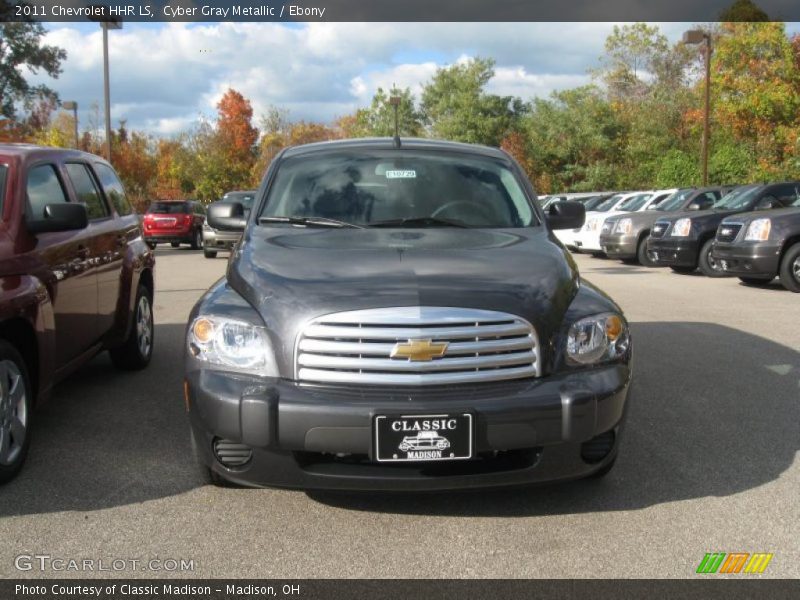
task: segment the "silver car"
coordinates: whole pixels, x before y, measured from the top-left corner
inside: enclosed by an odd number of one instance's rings
[[[241,236],[241,232],[226,231],[218,230],[211,227],[206,220],[203,226],[203,249],[205,258],[216,258],[217,252],[221,250],[230,251],[239,240]],[[225,194],[219,202],[224,203],[236,202],[242,204],[245,210],[245,216],[249,215],[255,199],[256,191],[253,190],[249,191],[232,191]]]

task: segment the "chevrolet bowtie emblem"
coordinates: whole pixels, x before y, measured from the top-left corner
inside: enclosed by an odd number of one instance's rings
[[[448,346],[448,342],[433,342],[429,339],[424,340],[410,340],[404,343],[397,343],[394,347],[391,353],[391,358],[406,358],[411,361],[429,361],[436,357],[440,357],[444,356]]]

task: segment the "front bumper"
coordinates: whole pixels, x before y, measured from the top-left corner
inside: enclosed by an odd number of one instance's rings
[[[637,237],[632,235],[627,235],[619,233],[601,234],[599,242],[601,248],[609,258],[614,258],[624,259],[636,257],[637,253]]]
[[[655,265],[662,266],[696,267],[698,262],[699,248],[698,241],[694,239],[682,238],[669,238],[657,239],[649,238],[647,242],[647,248],[648,256]]]
[[[192,371],[187,374],[191,426],[199,459],[226,479],[245,485],[320,489],[379,490],[437,490],[501,486],[580,478],[592,474],[615,458],[631,375],[628,365],[619,364],[532,380],[426,389],[304,386],[278,379],[267,379],[209,370]],[[379,414],[451,414],[459,412],[473,413],[475,458],[468,461],[387,464],[374,462],[373,418]],[[253,450],[249,463],[237,468],[226,468],[214,456],[213,445],[217,438],[243,444]],[[614,445],[600,461],[586,462],[582,457],[583,443],[609,431]]]
[[[574,233],[568,232],[566,245],[576,248],[581,251],[594,252],[601,252],[602,250],[600,244],[600,231],[599,230],[587,231],[581,231],[578,233]]]
[[[760,242],[725,243],[716,241],[712,247],[712,256],[719,261],[724,271],[732,275],[761,278],[773,278],[778,274],[781,246]]]
[[[212,229],[204,228],[203,233],[203,244],[206,249],[215,250],[230,250],[239,241],[241,234],[237,232],[220,231]]]

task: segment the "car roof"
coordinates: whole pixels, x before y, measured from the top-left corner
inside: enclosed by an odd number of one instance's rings
[[[314,143],[291,147],[287,148],[284,153],[284,157],[294,157],[317,152],[343,150],[391,150],[396,148],[393,138],[358,138]],[[508,155],[500,149],[487,146],[457,142],[416,138],[401,138],[401,145],[399,149],[452,151],[479,155],[497,158],[508,159]]]
[[[57,157],[62,158],[68,158],[106,162],[102,157],[75,149],[48,147],[24,143],[0,143],[0,156],[18,158],[24,160],[29,160],[53,158]]]

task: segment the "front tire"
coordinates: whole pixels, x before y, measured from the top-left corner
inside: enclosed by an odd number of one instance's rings
[[[151,250],[155,250],[157,246],[157,243],[147,241],[149,242],[146,242],[147,245]]]
[[[109,351],[113,364],[118,368],[124,370],[141,370],[148,366],[151,359],[153,350],[154,330],[152,307],[152,298],[146,287],[140,284],[138,288],[134,306],[133,323],[127,338],[121,346],[114,348]]]
[[[796,293],[800,293],[800,243],[796,243],[787,250],[782,258],[779,273],[780,280],[783,286],[788,290]]]
[[[649,235],[644,235],[639,242],[637,248],[637,254],[636,258],[639,264],[646,267],[654,267],[655,264],[650,258],[647,251],[647,242],[649,238]]]
[[[702,246],[698,261],[701,272],[706,276],[716,278],[723,277],[726,275],[720,264],[711,254],[714,239],[710,239]]]
[[[204,249],[203,253],[205,258],[210,259],[215,259],[217,255],[217,251],[213,250],[209,250],[204,248]]]
[[[26,458],[30,444],[30,430],[32,415],[32,391],[25,361],[16,349],[7,342],[0,340],[0,484],[10,481],[19,473]]]
[[[170,244],[172,248],[178,248],[180,245],[180,243],[178,242],[171,242]]]

